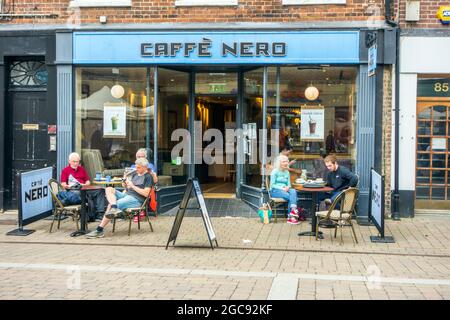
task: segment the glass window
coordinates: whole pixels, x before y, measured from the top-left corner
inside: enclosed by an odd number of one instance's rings
[[[259,129],[262,129],[263,119],[263,68],[258,68],[258,69],[250,71],[244,73],[244,95],[243,99],[244,109],[246,112],[243,116],[243,132],[247,131],[246,143],[244,148],[245,158],[245,163],[244,167],[246,184],[252,186],[260,188],[262,183],[261,168],[261,163],[259,154],[260,150],[259,137]]]
[[[431,107],[429,107],[419,113],[418,116],[419,119],[430,119],[431,117]]]
[[[162,186],[177,185],[186,183],[188,175],[189,164],[182,160],[184,156],[189,157],[190,150],[181,150],[173,160],[171,153],[174,147],[182,142],[181,138],[172,142],[172,133],[177,129],[186,129],[184,134],[188,134],[189,104],[189,73],[162,68],[158,68],[158,164],[159,184]],[[186,156],[184,151],[189,152]],[[183,140],[186,142],[186,135]]]
[[[100,172],[104,175],[119,176],[123,175],[124,169],[134,163],[136,151],[140,148],[148,148],[148,158],[152,163],[153,151],[153,87],[151,83],[147,83],[147,78],[153,75],[153,69],[139,68],[112,68],[76,68],[76,115],[75,122],[76,136],[75,143],[76,149],[81,155],[83,163],[91,178],[95,177],[96,172]]]
[[[446,171],[444,170],[433,170],[432,173],[432,184],[445,184],[446,181],[445,176]]]
[[[42,61],[13,61],[10,66],[10,84],[13,86],[43,86],[47,85],[48,77],[48,71],[44,62]]]
[[[438,136],[445,136],[446,134],[446,122],[440,121],[434,121],[433,124],[433,135]]]
[[[280,133],[279,145],[281,150],[284,146],[291,146],[293,150],[289,157],[298,161],[290,167],[306,169],[308,178],[326,177],[327,170],[323,162],[323,156],[333,153],[337,156],[339,163],[353,171],[356,157],[355,139],[356,91],[356,82],[357,68],[351,67],[319,67],[301,66],[299,67],[273,67],[269,68],[268,90],[267,94],[268,118],[268,129],[279,127]]]
[[[426,170],[417,170],[416,177],[416,182],[419,183],[424,183],[428,184],[430,181],[430,171]]]
[[[417,186],[416,189],[416,199],[429,199],[430,197],[430,188],[427,186]]]
[[[432,189],[432,199],[435,200],[445,200],[445,188],[443,187],[435,187],[433,188]]]
[[[419,121],[418,124],[418,135],[430,135],[431,131],[431,122],[427,121]]]
[[[427,168],[430,167],[430,154],[426,154],[420,153],[421,154],[417,154],[417,167]]]

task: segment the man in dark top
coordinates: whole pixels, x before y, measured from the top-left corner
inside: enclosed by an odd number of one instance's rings
[[[358,177],[349,170],[349,169],[338,164],[336,156],[332,155],[328,155],[328,156],[324,158],[324,162],[329,172],[327,174],[327,185],[335,189],[329,193],[319,194],[319,201],[330,198],[327,204],[331,204],[340,192],[350,187],[355,187],[358,182]]]
[[[120,192],[110,186],[106,190],[106,196],[109,203],[107,212],[105,214],[99,226],[93,231],[86,235],[89,238],[100,238],[104,236],[103,230],[106,225],[114,218],[121,215],[123,211],[128,208],[139,208],[145,200],[150,195],[150,190],[153,185],[153,181],[152,177],[148,172],[148,160],[144,158],[140,158],[135,161],[136,167],[136,171],[134,171],[127,177],[123,183],[124,191]]]

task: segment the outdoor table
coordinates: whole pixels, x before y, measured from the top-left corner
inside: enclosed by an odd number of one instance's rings
[[[316,226],[317,220],[315,207],[316,207],[318,197],[318,193],[323,192],[328,192],[333,191],[333,188],[329,187],[311,188],[306,188],[302,186],[304,185],[296,185],[294,184],[293,186],[297,191],[302,192],[310,193],[312,197],[312,207],[311,211],[312,217],[311,227],[312,225],[311,231],[302,232],[298,233],[298,236],[315,236],[316,234]],[[318,237],[319,239],[323,239],[323,235],[321,231],[318,232]]]
[[[84,186],[80,189],[78,189],[80,192],[81,203],[80,218],[80,230],[71,233],[70,236],[72,237],[76,237],[82,235],[84,235],[90,232],[87,228],[87,213],[86,196],[86,192],[90,190],[95,190],[103,188],[99,186],[89,185],[88,186]]]
[[[93,180],[92,183],[93,185],[107,187],[112,187],[121,186],[122,184],[122,179],[116,180],[112,179],[109,181],[107,181],[104,179],[100,180]]]

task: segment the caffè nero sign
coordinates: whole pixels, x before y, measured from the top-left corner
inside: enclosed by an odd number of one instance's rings
[[[154,64],[163,65],[177,64],[196,65],[208,64],[233,65],[241,64],[266,65],[303,63],[308,64],[359,63],[359,31],[212,31],[208,32],[192,31],[148,32],[134,31],[82,31],[73,33],[73,64],[144,65]]]
[[[141,45],[141,55],[144,57],[175,57],[178,55],[188,58],[195,54],[198,57],[212,57],[213,54],[211,50],[214,44],[210,39],[204,39],[200,42],[171,42],[143,43]],[[225,57],[229,55],[236,57],[282,57],[286,56],[287,43],[281,42],[237,42],[227,43],[223,42],[220,44],[221,50],[221,56]]]

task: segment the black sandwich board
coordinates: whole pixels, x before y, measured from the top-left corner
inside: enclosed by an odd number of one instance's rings
[[[385,204],[385,181],[384,176],[382,176],[378,173],[372,168],[370,177],[369,218],[374,224],[379,232],[379,236],[371,236],[370,238],[372,242],[379,243],[394,243],[395,241],[392,236],[385,236],[384,224]]]
[[[170,243],[172,240],[174,245],[186,210],[200,210],[210,243],[212,249],[214,249],[213,242],[214,240],[218,248],[216,236],[211,223],[208,213],[203,195],[197,178],[189,178],[187,183],[185,192],[182,200],[179,206],[169,238],[166,247],[166,251]],[[193,192],[195,196],[199,206],[190,208],[188,204]]]

